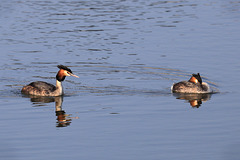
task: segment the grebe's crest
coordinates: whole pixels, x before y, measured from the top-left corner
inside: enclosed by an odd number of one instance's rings
[[[71,73],[72,73],[71,69],[70,69],[67,67],[63,65],[58,65],[57,67],[60,69],[66,70],[67,71]]]

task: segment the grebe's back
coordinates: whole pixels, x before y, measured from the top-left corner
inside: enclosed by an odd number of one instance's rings
[[[35,81],[37,82],[33,82],[26,86],[22,88],[22,93],[26,94],[35,95],[43,95],[47,96],[48,94],[50,97],[50,93],[54,92],[56,89],[57,88],[53,85],[49,83],[41,81]]]

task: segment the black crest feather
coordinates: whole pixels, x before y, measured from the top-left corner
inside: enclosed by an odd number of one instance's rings
[[[71,69],[70,69],[67,67],[63,65],[58,65],[57,67],[60,69],[66,70],[67,71],[71,73],[72,73]]]
[[[192,76],[196,78],[198,80],[200,84],[202,84],[202,80],[200,74],[198,73],[196,74],[192,74]]]

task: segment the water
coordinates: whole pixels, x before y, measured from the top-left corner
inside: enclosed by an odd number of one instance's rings
[[[24,1],[4,1],[0,4],[0,38],[1,58],[0,74],[1,132],[0,159],[8,160],[53,159],[152,159],[209,159],[213,160],[226,159],[238,159],[240,147],[239,103],[239,46],[240,40],[239,36],[240,0],[214,1],[144,1],[140,0],[132,1],[36,1],[32,0]],[[22,95],[20,91],[23,86],[31,82],[40,80],[54,83],[58,64],[68,65],[79,78],[67,77],[63,84],[65,93],[65,97],[47,98],[31,97]],[[175,95],[170,92],[170,87],[172,83],[188,79],[192,73],[200,72],[204,79],[217,93],[195,97],[186,95]]]

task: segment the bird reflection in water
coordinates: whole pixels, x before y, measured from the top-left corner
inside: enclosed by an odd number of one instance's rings
[[[196,94],[192,93],[194,94],[188,93],[173,93],[173,94],[176,98],[177,99],[185,100],[189,102],[192,107],[199,108],[201,106],[202,102],[206,102],[206,101],[210,100],[211,96],[211,94],[206,94],[208,93],[202,94]]]
[[[62,106],[63,98],[62,96],[56,96],[58,97],[54,97],[55,101],[55,110],[57,118],[57,123],[56,127],[66,127],[70,125],[72,119],[69,116],[71,115],[66,114],[64,110],[62,110]]]
[[[50,97],[36,96],[31,95],[27,95],[27,97],[29,97],[31,101],[32,103],[33,101],[34,106],[40,106],[45,105],[42,103],[48,103],[55,102],[55,111],[57,118],[56,127],[66,127],[70,125],[73,118],[73,117],[69,117],[72,115],[66,114],[66,113],[62,108],[63,96]],[[76,119],[79,117],[74,117]]]

